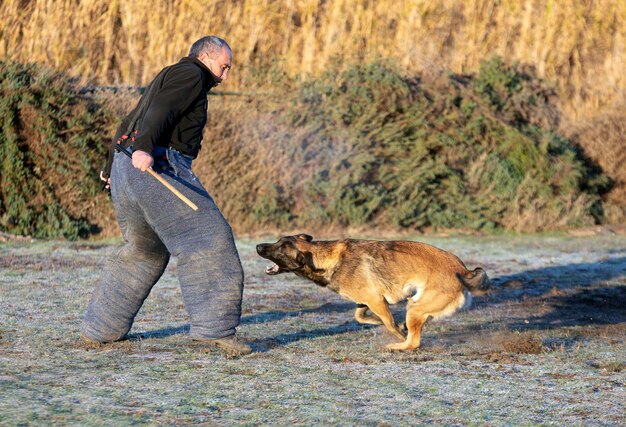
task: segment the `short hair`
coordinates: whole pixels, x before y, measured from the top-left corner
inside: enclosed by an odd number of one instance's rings
[[[197,58],[203,53],[208,53],[211,58],[215,58],[221,51],[221,50],[225,48],[232,52],[232,50],[228,44],[225,40],[219,37],[215,36],[205,36],[193,43],[190,49],[188,56]]]

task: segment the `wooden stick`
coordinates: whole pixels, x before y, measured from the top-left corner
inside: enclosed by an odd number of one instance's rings
[[[150,167],[147,170],[151,176],[152,175],[155,178],[182,201],[190,207],[196,212],[199,208],[191,201],[179,191],[158,174]],[[116,147],[117,150],[123,153],[127,156],[132,159],[132,154],[127,150],[119,144]]]
[[[160,182],[181,200],[195,211],[199,208],[190,200],[158,174],[150,167],[146,171]]]

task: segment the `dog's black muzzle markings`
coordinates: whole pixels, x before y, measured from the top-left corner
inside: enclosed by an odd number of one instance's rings
[[[269,254],[271,249],[272,244],[260,244],[256,246],[257,253],[262,257],[266,259],[271,259],[269,260],[274,261]],[[281,273],[280,267],[274,262],[273,264],[266,267],[264,272],[269,275],[273,275]]]
[[[280,253],[270,244],[258,244],[257,247],[257,252],[260,256],[274,262],[270,265],[266,266],[265,273],[269,275],[274,275],[282,273],[288,271],[283,263],[283,259],[281,259],[285,257],[280,257]]]
[[[256,246],[256,250],[257,252],[260,256],[265,257],[272,245],[270,244],[259,244]]]
[[[269,275],[274,275],[286,272],[294,272],[300,269],[304,266],[304,258],[303,254],[299,253],[294,257],[286,253],[290,249],[286,249],[283,245],[273,244],[259,244],[256,248],[257,252],[260,256],[273,262],[273,264],[266,267],[265,272]]]

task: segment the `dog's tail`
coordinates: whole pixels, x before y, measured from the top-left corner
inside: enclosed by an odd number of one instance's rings
[[[472,271],[468,271],[464,274],[457,273],[457,276],[465,287],[471,291],[476,291],[480,292],[489,289],[491,283],[486,273],[483,269],[479,267]]]

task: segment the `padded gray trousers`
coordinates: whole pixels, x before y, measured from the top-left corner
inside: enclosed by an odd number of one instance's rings
[[[155,153],[155,170],[199,207],[196,212],[180,200],[153,177],[133,167],[129,158],[116,152],[111,175],[111,194],[116,215],[126,244],[108,260],[95,289],[84,317],[82,333],[92,339],[102,342],[112,342],[123,338],[130,330],[136,315],[153,287],[164,271],[172,254],[178,258],[177,270],[183,301],[190,318],[190,337],[217,339],[232,335],[240,322],[243,285],[243,272],[230,226],[191,169],[191,158],[173,150],[158,149]]]

